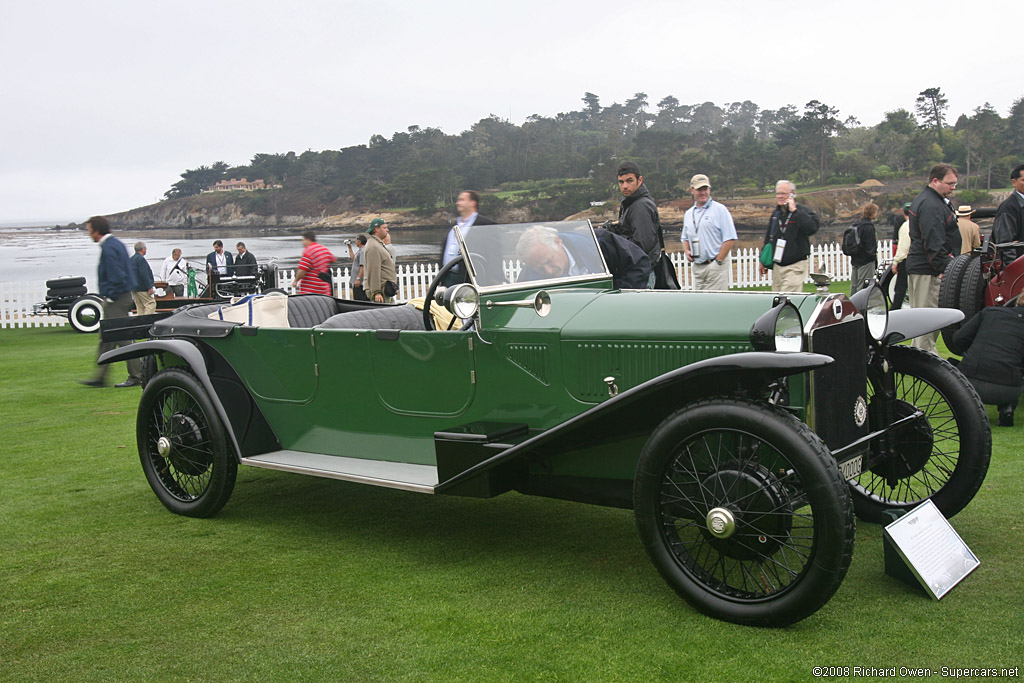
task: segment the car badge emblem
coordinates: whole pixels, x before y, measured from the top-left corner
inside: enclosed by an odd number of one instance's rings
[[[843,309],[842,301],[838,299],[834,299],[832,303],[832,311],[837,321],[842,319]]]
[[[867,420],[867,405],[865,399],[859,395],[855,401],[854,410],[854,416],[855,424],[859,427],[863,427]]]

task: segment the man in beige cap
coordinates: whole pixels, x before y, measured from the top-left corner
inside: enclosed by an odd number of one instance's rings
[[[969,219],[973,212],[971,205],[961,205],[956,212],[959,230],[961,234],[961,254],[965,254],[970,253],[973,249],[981,246],[980,231],[979,225]]]
[[[686,259],[693,264],[694,284],[696,289],[726,291],[729,286],[729,275],[731,271],[731,250],[737,238],[737,234],[731,214],[723,205],[711,199],[709,177],[703,174],[696,174],[691,178],[689,190],[694,199],[694,205],[685,212],[681,239]]]

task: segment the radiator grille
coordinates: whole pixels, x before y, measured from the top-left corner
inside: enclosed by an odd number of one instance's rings
[[[866,434],[869,428],[868,423],[858,427],[855,420],[858,399],[866,400],[867,345],[865,339],[865,323],[862,317],[846,322],[818,328],[810,336],[810,351],[834,357],[835,362],[812,372],[810,408],[807,421],[830,449],[841,447]]]

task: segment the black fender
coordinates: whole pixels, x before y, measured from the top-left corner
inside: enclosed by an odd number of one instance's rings
[[[193,343],[179,339],[159,339],[132,343],[103,353],[97,360],[97,364],[106,364],[145,356],[160,352],[165,352],[175,355],[183,360],[207,392],[210,399],[229,436],[237,458],[241,460],[242,452],[235,434],[233,423],[230,419],[218,393],[213,386],[202,351]]]
[[[940,330],[945,327],[962,321],[965,317],[963,312],[957,309],[945,308],[920,308],[914,309],[902,308],[897,310],[889,311],[887,331],[882,343],[886,345],[891,345],[926,334]]]
[[[547,455],[577,447],[582,443],[598,442],[621,434],[626,424],[631,432],[649,432],[669,413],[685,404],[705,397],[758,391],[779,378],[810,371],[832,363],[833,357],[808,352],[794,353],[758,351],[725,355],[700,361],[658,376],[616,395],[557,426],[500,452],[438,484],[434,492],[458,495],[476,495],[473,480],[512,461]]]

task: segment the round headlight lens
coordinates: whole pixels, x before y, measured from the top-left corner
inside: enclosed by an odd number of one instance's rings
[[[794,306],[788,304],[783,306],[776,319],[775,330],[775,347],[777,351],[792,352],[803,351],[803,338],[802,321],[798,311]]]
[[[478,290],[470,284],[463,284],[456,287],[452,290],[449,310],[459,318],[466,319],[474,317],[479,309],[480,299]]]
[[[881,341],[886,334],[888,319],[888,311],[886,298],[881,288],[873,285],[867,299],[866,308],[864,312],[869,333],[874,340]]]

